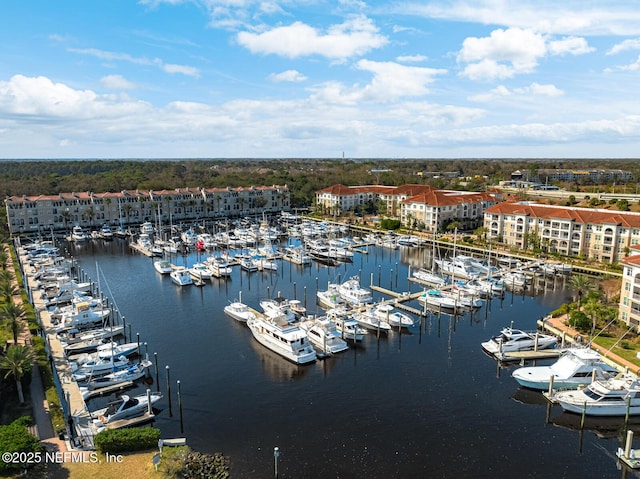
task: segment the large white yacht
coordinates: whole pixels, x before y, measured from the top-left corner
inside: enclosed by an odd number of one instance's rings
[[[298,364],[304,364],[316,361],[316,351],[310,343],[305,332],[297,326],[289,324],[284,318],[269,320],[261,315],[247,320],[247,324],[256,340],[264,346],[270,349],[288,360]]]
[[[371,303],[374,299],[370,290],[362,287],[360,285],[357,277],[353,277],[338,286],[338,291],[341,297],[348,303],[353,306],[360,306]]]

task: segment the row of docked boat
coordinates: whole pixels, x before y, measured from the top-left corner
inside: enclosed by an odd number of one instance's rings
[[[597,417],[627,417],[640,415],[640,380],[638,376],[627,371],[622,372],[599,353],[589,347],[576,346],[565,348],[557,348],[558,338],[554,336],[540,333],[536,331],[524,331],[509,327],[502,330],[500,334],[481,344],[483,349],[497,358],[503,360],[523,359],[527,357],[509,353],[518,353],[556,349],[558,359],[550,365],[524,366],[515,369],[511,375],[521,387],[542,392],[551,403],[559,405],[566,413]]]
[[[151,407],[163,396],[159,393],[134,396],[123,395],[104,408],[91,410],[90,398],[104,392],[116,390],[120,391],[150,377],[148,373],[151,362],[141,357],[139,342],[119,343],[124,334],[124,326],[112,324],[111,310],[95,292],[92,283],[77,281],[74,264],[59,256],[58,251],[50,242],[36,243],[19,248],[19,255],[32,268],[25,273],[31,276],[44,301],[53,328],[49,331],[60,343],[70,370],[72,379],[76,381],[89,412],[88,423],[87,418],[76,416],[78,428],[90,428],[93,434],[107,428],[123,427],[132,424],[129,420],[143,416],[148,420],[154,416]]]

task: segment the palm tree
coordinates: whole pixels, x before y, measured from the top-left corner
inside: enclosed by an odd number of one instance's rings
[[[16,382],[16,386],[18,394],[19,404],[25,403],[21,380],[23,377],[31,371],[34,360],[34,355],[32,351],[29,347],[20,345],[13,345],[8,348],[4,356],[0,357],[0,369],[7,371],[4,377],[6,379],[12,376]]]
[[[4,249],[0,249],[0,266],[2,270],[6,270],[7,265],[9,258],[8,254],[7,253]]]
[[[107,215],[107,221],[109,225],[111,222],[111,214],[110,205],[112,201],[110,197],[106,197],[104,201],[106,207]]]
[[[581,275],[573,275],[570,280],[569,285],[571,289],[575,290],[578,296],[578,311],[581,307],[581,299],[585,293],[587,293],[591,290],[592,286],[591,281],[587,276]]]
[[[17,339],[19,334],[23,328],[23,323],[25,312],[23,307],[11,301],[0,308],[0,319],[3,321],[7,321],[13,334],[14,344],[17,344]]]
[[[0,297],[4,298],[4,300],[8,303],[14,295],[18,295],[19,291],[14,285],[11,279],[7,281],[3,279],[0,282]]]

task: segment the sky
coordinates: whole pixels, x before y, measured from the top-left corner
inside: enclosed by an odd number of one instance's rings
[[[3,0],[0,4],[0,158],[578,158],[640,158],[640,7],[635,0],[476,0],[460,1],[260,0]]]

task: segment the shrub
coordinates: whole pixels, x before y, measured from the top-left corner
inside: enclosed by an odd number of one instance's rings
[[[151,449],[156,447],[160,438],[160,430],[155,428],[126,428],[122,429],[115,429],[102,431],[96,435],[94,443],[97,450],[102,453],[115,453],[128,452]]]
[[[571,313],[571,315],[568,324],[576,329],[581,332],[587,333],[591,330],[592,323],[591,319],[582,311],[575,311]]]
[[[0,426],[0,451],[12,453],[17,452],[31,453],[32,452],[42,452],[43,448],[36,437],[29,433],[27,426],[32,425],[32,418],[27,415],[17,419],[8,425]],[[25,465],[18,463],[6,463],[0,460],[0,472],[4,473],[9,471],[22,469]]]
[[[381,220],[380,225],[382,229],[391,230],[398,230],[401,226],[401,224],[400,220],[395,220],[386,218]]]

